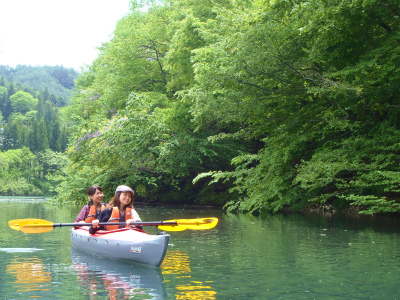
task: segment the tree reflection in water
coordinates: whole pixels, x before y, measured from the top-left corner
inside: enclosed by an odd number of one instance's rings
[[[99,299],[99,297],[104,297],[111,300],[120,299],[131,299],[133,295],[137,299],[166,299],[166,294],[162,276],[160,269],[149,266],[97,257],[80,251],[71,247],[71,258],[78,275],[78,280],[80,285],[89,291],[90,299]]]

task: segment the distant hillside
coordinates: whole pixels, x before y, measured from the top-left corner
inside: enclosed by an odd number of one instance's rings
[[[14,68],[7,66],[0,66],[0,77],[4,76],[7,81],[13,81],[16,85],[20,84],[25,87],[42,92],[46,87],[49,93],[63,101],[57,101],[60,106],[68,104],[74,88],[74,81],[78,76],[78,72],[72,68],[65,68],[62,66],[33,66],[19,65]]]

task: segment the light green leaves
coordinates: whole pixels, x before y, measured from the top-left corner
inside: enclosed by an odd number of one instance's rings
[[[140,1],[132,4],[133,11],[119,21],[112,40],[102,46],[99,57],[77,81],[79,92],[75,94],[69,116],[74,122],[72,143],[68,154],[72,162],[68,172],[85,182],[96,182],[106,187],[121,182],[140,186],[145,196],[157,200],[156,194],[168,190],[169,198],[163,193],[163,199],[198,199],[215,188],[217,198],[228,190],[233,193],[227,207],[244,211],[277,211],[287,207],[300,209],[316,203],[345,207],[353,203],[369,213],[396,210],[395,197],[400,182],[398,136],[400,106],[397,97],[400,79],[398,4],[394,1],[369,0],[319,1],[225,1],[219,2],[181,0],[177,1],[152,2],[149,11],[140,10]]]
[[[36,109],[37,104],[38,100],[34,98],[31,94],[21,91],[19,91],[10,97],[11,105],[13,112],[19,112],[23,114],[24,114],[29,111]]]

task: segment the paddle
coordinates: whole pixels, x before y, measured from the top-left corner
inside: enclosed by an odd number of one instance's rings
[[[169,231],[182,231],[188,229],[197,230],[201,230],[210,229],[216,226],[218,222],[218,218],[200,218],[196,219],[186,219],[150,222],[135,222],[130,225],[153,226],[158,226],[159,229]],[[53,223],[49,221],[40,219],[18,219],[16,220],[12,220],[8,222],[10,227],[15,230],[20,230],[25,233],[41,233],[48,232],[52,230],[56,227],[71,226],[91,226],[91,223]],[[98,225],[126,225],[126,222],[120,222],[110,223],[102,222]]]
[[[44,221],[41,219],[15,219],[17,220],[12,220],[8,222],[8,224],[12,229],[16,230],[20,230],[20,226],[19,223],[22,222],[29,222],[34,223],[32,222],[37,222]]]

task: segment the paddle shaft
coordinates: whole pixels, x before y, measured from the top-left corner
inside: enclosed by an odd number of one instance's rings
[[[25,224],[22,226],[27,227],[54,227],[73,226],[78,226],[76,227],[85,226],[92,226],[92,223],[54,223],[52,224]],[[136,222],[129,224],[131,225],[152,226],[178,226],[178,222],[159,221],[157,222]],[[100,222],[98,225],[100,226],[105,225],[126,225],[126,222]]]

